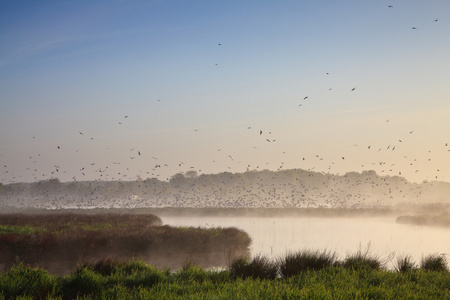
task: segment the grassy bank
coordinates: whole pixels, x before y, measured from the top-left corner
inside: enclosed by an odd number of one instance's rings
[[[159,218],[153,215],[126,215],[118,214],[96,215],[73,214],[25,215],[0,215],[0,263],[5,271],[18,261],[33,265],[37,265],[53,273],[64,274],[72,271],[77,264],[88,261],[95,261],[104,257],[109,257],[128,260],[133,258],[140,259],[159,267],[180,268],[186,260],[191,260],[204,267],[209,267],[226,263],[227,255],[231,252],[238,251],[246,252],[251,242],[250,237],[244,232],[235,228],[202,228],[161,226],[162,222]]]
[[[305,268],[295,274],[287,274],[269,279],[238,276],[231,270],[206,270],[189,263],[175,273],[150,266],[141,261],[132,261],[124,262],[109,260],[105,260],[80,266],[71,274],[66,276],[55,276],[41,269],[27,267],[22,264],[17,265],[7,272],[0,275],[0,299],[14,299],[18,297],[26,297],[30,299],[72,299],[79,297],[86,299],[257,299],[450,299],[450,275],[448,271],[432,271],[422,267],[405,270],[389,271],[382,268],[364,268],[340,264],[318,268]],[[263,257],[255,258],[249,262],[254,265],[268,259]],[[271,263],[277,265],[277,261]]]

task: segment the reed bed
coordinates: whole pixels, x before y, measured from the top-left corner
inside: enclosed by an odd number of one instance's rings
[[[79,263],[94,261],[107,257],[115,259],[128,260],[133,258],[142,259],[159,267],[179,268],[188,257],[205,268],[217,265],[225,264],[226,253],[233,250],[240,254],[247,253],[252,239],[244,232],[236,228],[213,228],[161,226],[162,222],[159,218],[153,215],[122,215],[118,214],[102,215],[68,214],[55,214],[51,215],[0,215],[0,263],[5,271],[19,261],[44,268],[58,274],[67,274]]]

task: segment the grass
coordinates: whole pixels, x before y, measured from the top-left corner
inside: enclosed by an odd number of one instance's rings
[[[345,268],[338,264],[316,269],[307,268],[293,276],[262,278],[264,276],[248,277],[233,276],[232,270],[206,270],[187,260],[184,267],[175,272],[159,269],[138,260],[120,261],[107,258],[101,261],[80,265],[71,275],[61,276],[53,275],[44,270],[19,264],[4,273],[0,273],[0,299],[26,298],[31,299],[73,299],[77,298],[90,299],[256,299],[450,299],[450,273],[446,271],[437,271],[415,268],[399,272],[385,269]],[[257,255],[253,259],[241,260],[242,265],[248,267],[253,263],[258,266],[270,270],[273,264],[277,266],[280,260],[271,261],[265,256]],[[321,257],[324,253],[333,258],[333,253],[312,251],[299,251]]]
[[[325,250],[321,252],[317,251],[309,250],[305,250],[294,253],[289,253],[284,257],[279,260],[279,272],[282,277],[289,277],[294,276],[302,272],[309,270],[319,270],[325,268],[330,267],[336,264],[337,262],[336,254]]]
[[[372,254],[370,247],[370,243],[369,243],[366,250],[363,250],[360,246],[360,248],[356,253],[348,255],[342,262],[338,262],[343,268],[352,269],[380,270],[382,268],[386,265],[386,263],[392,259],[392,257],[389,257],[383,260],[377,255]]]
[[[404,273],[415,269],[416,267],[416,265],[412,259],[413,258],[409,255],[405,255],[397,258],[396,264],[394,267],[394,269],[398,272]]]
[[[429,271],[435,271],[448,272],[448,266],[447,259],[445,255],[446,254],[432,254],[422,258],[420,266],[422,270],[423,269]]]
[[[259,279],[276,279],[278,272],[278,267],[276,262],[270,261],[268,257],[263,255],[256,255],[251,261],[247,256],[243,256],[239,257],[232,261],[229,267],[230,275],[234,278],[240,278],[244,279],[248,278]]]

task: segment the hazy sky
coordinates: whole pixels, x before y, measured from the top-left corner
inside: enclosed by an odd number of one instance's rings
[[[373,169],[380,175],[401,175],[411,181],[435,180],[450,181],[450,0],[335,1],[80,1],[11,1],[0,1],[0,183],[42,180],[57,177],[62,181],[81,180],[130,180],[155,177],[164,180],[179,172],[194,170],[200,173],[239,172],[250,170],[302,168],[335,174]]]

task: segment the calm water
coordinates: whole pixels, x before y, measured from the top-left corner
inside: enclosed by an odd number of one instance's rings
[[[168,225],[181,226],[195,226],[208,227],[212,226],[229,227],[233,226],[244,230],[250,235],[253,241],[251,248],[251,254],[266,254],[272,257],[282,256],[288,251],[293,251],[303,249],[321,250],[325,249],[335,251],[340,258],[344,258],[347,254],[354,253],[360,249],[365,250],[370,242],[371,252],[384,258],[393,252],[397,254],[410,254],[418,264],[423,255],[438,253],[450,253],[450,229],[425,227],[401,224],[395,223],[395,218],[391,217],[381,218],[285,218],[225,217],[162,217],[163,222]]]

